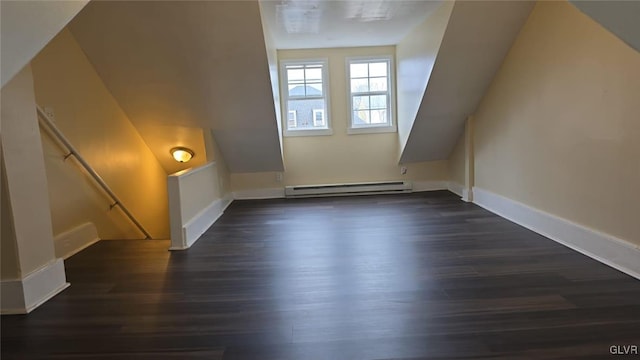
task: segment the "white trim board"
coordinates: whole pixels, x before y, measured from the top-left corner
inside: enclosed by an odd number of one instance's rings
[[[472,202],[473,200],[473,191],[467,188],[463,188],[462,191],[462,195],[461,199],[466,202]]]
[[[461,201],[462,200],[466,202],[470,202],[471,201],[472,191],[471,191],[463,185],[454,181],[450,181],[446,184],[448,184],[447,189],[451,192],[461,197]]]
[[[256,189],[242,190],[233,192],[233,198],[237,200],[267,199],[284,198],[285,196],[285,192],[284,187],[280,188],[274,188]]]
[[[66,277],[64,267],[63,259],[56,259],[26,276],[22,279],[8,280],[4,280],[0,282],[1,305],[0,310],[0,314],[25,314],[29,313],[68,287],[70,284],[66,282]]]
[[[640,246],[628,242],[610,235],[591,229],[502,196],[479,188],[473,187],[474,203],[496,214],[557,242],[638,279],[640,279]]]
[[[221,198],[215,200],[186,223],[182,226],[181,237],[177,243],[173,238],[170,250],[185,250],[189,248],[200,238],[202,234],[216,222],[222,215],[226,209],[234,200],[230,193]]]

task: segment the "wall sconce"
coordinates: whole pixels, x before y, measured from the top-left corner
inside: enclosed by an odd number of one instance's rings
[[[176,161],[183,163],[190,161],[195,154],[192,150],[185,147],[175,147],[170,150],[171,154]]]

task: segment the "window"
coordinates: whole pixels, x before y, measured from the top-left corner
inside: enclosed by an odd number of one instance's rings
[[[296,110],[289,110],[288,113],[287,124],[288,128],[296,128],[297,126],[297,114]]]
[[[391,132],[396,130],[392,115],[393,94],[392,77],[392,65],[390,56],[385,58],[347,59],[347,67],[349,83],[350,122],[349,133]]]
[[[325,125],[324,109],[314,109],[313,112],[313,116],[314,126],[317,127],[324,127]]]
[[[308,61],[286,61],[281,63],[283,102],[283,109],[287,115],[287,123],[283,133],[288,136],[328,135],[332,134],[328,115],[327,68],[327,60],[310,60]]]

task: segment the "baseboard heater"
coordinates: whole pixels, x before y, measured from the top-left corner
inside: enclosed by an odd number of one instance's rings
[[[285,187],[285,197],[289,198],[310,197],[337,196],[377,194],[411,192],[412,188],[412,183],[408,181],[393,181],[389,182],[352,183],[344,184],[309,185],[301,186],[289,186]]]

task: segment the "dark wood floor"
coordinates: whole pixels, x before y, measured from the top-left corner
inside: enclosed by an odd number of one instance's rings
[[[103,241],[64,262],[71,287],[27,316],[2,316],[2,359],[469,359],[608,359],[611,345],[640,345],[640,282],[471,204],[464,203],[448,192],[294,200],[235,201],[221,219],[187,252],[168,252],[168,241]]]

